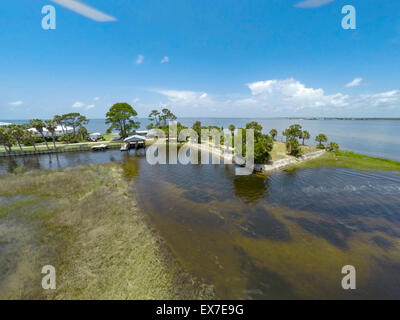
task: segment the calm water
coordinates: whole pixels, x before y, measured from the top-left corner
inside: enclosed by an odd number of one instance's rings
[[[368,173],[338,168],[305,169],[290,173],[278,172],[267,176],[234,176],[234,166],[222,165],[149,165],[143,156],[128,155],[117,151],[74,153],[9,160],[0,159],[0,172],[6,171],[23,162],[29,168],[55,168],[81,164],[114,161],[122,162],[128,179],[132,180],[132,192],[143,210],[187,271],[215,286],[218,298],[278,299],[283,298],[400,298],[400,174],[387,172]],[[357,290],[347,291],[341,289],[341,270],[344,265],[354,265],[357,271]]]
[[[373,156],[382,157],[400,161],[400,121],[378,120],[365,120],[361,121],[355,120],[293,120],[280,118],[276,119],[244,119],[235,118],[231,119],[227,118],[201,118],[197,119],[191,118],[182,118],[178,121],[187,126],[192,126],[196,120],[200,120],[203,125],[215,125],[226,128],[232,123],[237,127],[244,127],[246,123],[255,120],[259,122],[263,127],[266,133],[273,128],[277,129],[282,139],[281,132],[292,124],[299,123],[307,130],[311,133],[312,139],[308,141],[308,144],[315,144],[315,136],[320,133],[326,133],[329,139],[328,140],[338,142],[342,149],[352,150],[356,152]],[[91,120],[88,125],[89,132],[97,132],[104,133],[107,128],[103,119],[99,120]],[[147,127],[148,119],[139,119],[143,128]],[[17,120],[9,120],[5,122],[24,123],[27,121]]]

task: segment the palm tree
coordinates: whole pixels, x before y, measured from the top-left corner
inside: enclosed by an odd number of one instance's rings
[[[339,150],[339,146],[338,144],[334,142],[330,142],[326,147],[326,150],[330,152]]]
[[[63,135],[65,135],[64,126],[64,117],[59,115],[55,115],[53,119],[53,120],[57,125],[61,126],[61,128]]]
[[[10,133],[8,129],[2,128],[0,128],[0,144],[2,144],[3,145],[5,150],[7,153],[11,152],[11,149],[12,147],[15,143],[15,141],[13,137]]]
[[[318,147],[318,148],[323,149],[325,148],[325,145],[324,147],[323,142],[327,142],[328,140],[327,136],[324,134],[320,134],[316,136],[315,141],[319,142]]]
[[[230,124],[228,128],[229,130],[229,132],[230,130],[233,136],[235,130],[235,126],[232,124]]]
[[[32,145],[35,151],[37,151],[36,146],[36,136],[32,131],[27,130],[25,131],[25,135],[24,139],[30,142]]]
[[[51,133],[52,137],[53,145],[54,145],[54,149],[56,149],[55,139],[56,123],[55,121],[51,120],[45,120],[45,126],[47,130]]]
[[[9,133],[15,140],[18,144],[19,147],[21,151],[23,151],[22,147],[21,143],[22,145],[25,135],[25,127],[22,125],[10,124],[12,125],[9,125],[7,129],[8,129]]]
[[[288,141],[289,136],[290,138],[290,133],[289,129],[287,129],[281,133],[283,134],[281,135],[285,136],[286,140],[287,143]]]
[[[269,132],[274,141],[275,141],[275,137],[276,137],[278,133],[276,129],[271,129],[273,130],[269,130],[271,131]]]
[[[44,135],[44,131],[43,129],[45,128],[45,124],[42,120],[38,119],[32,119],[34,120],[30,120],[29,124],[30,126],[38,131],[42,137],[46,145],[47,149],[48,151],[49,149],[49,147]]]
[[[305,144],[305,140],[309,140],[310,138],[310,133],[308,131],[304,130],[302,133],[301,137],[303,141],[302,143],[303,145]]]

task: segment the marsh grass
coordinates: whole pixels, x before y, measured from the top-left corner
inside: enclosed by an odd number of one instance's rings
[[[0,266],[0,298],[13,299],[25,298],[42,299],[191,299],[213,298],[213,289],[202,284],[183,271],[161,239],[149,225],[137,207],[129,186],[123,176],[121,164],[109,164],[74,167],[56,171],[35,171],[17,175],[7,175],[0,178],[0,198],[12,200],[0,202],[0,243],[5,243],[4,257],[0,252],[0,259],[11,262]],[[41,267],[48,264],[55,265],[57,273],[57,290],[46,291],[41,289]],[[22,252],[29,253],[24,256]]]
[[[339,167],[358,170],[367,171],[375,171],[379,170],[388,171],[400,171],[400,162],[392,160],[372,157],[348,151],[339,150],[334,152],[327,152],[321,156],[317,158],[290,166],[285,170],[290,171],[302,168],[331,167]]]

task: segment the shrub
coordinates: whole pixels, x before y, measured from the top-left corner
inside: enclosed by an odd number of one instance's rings
[[[292,137],[291,139],[290,137],[286,143],[286,146],[287,150],[290,155],[295,156],[297,157],[301,155],[301,148],[300,148],[298,140],[296,138]]]
[[[339,145],[335,142],[331,142],[326,146],[326,150],[329,152],[335,151],[339,150]]]

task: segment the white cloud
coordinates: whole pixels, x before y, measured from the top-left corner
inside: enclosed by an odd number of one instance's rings
[[[391,90],[393,91],[382,92],[384,93],[369,94],[365,94],[361,95],[355,99],[355,104],[360,106],[379,107],[400,107],[400,90]]]
[[[92,100],[97,101],[101,100],[100,99],[100,97],[96,97]]]
[[[18,101],[10,102],[9,105],[14,106],[19,106],[23,105],[23,101],[19,100]]]
[[[203,92],[188,91],[180,90],[151,90],[165,96],[168,100],[168,102],[175,105],[191,107],[195,106],[211,104],[213,103],[212,99],[208,95],[207,93]]]
[[[307,116],[329,114],[338,116],[353,115],[362,116],[369,113],[380,113],[391,112],[395,109],[400,111],[400,90],[393,90],[384,92],[358,95],[348,95],[340,92],[328,93],[321,88],[313,88],[293,78],[287,79],[273,79],[248,83],[249,94],[211,95],[205,92],[201,92],[182,90],[150,90],[163,95],[166,99],[160,103],[168,106],[187,116],[194,115],[213,116],[264,116],[287,116],[302,115]],[[201,107],[194,112],[193,107]]]
[[[166,63],[170,62],[169,61],[169,57],[168,56],[164,56],[161,60],[160,62],[161,64]]]
[[[136,60],[136,64],[142,64],[144,61],[144,56],[140,54],[139,54]]]
[[[306,108],[319,108],[328,106],[333,107],[343,107],[348,106],[348,102],[349,96],[338,93],[329,95],[325,94],[323,89],[308,88],[302,83],[292,78],[282,80],[274,80],[260,81],[247,84],[251,92],[252,96],[251,98],[245,98],[238,101],[241,104],[246,103],[255,104],[261,107],[275,111],[298,110]]]
[[[72,106],[74,108],[81,108],[85,106],[85,104],[79,101],[75,102]]]
[[[90,104],[92,105],[87,105],[85,108],[85,110],[89,110],[96,107],[95,106],[94,104]]]
[[[96,9],[85,4],[79,1],[73,0],[50,0],[62,6],[88,18],[98,22],[112,22],[117,20],[117,19]]]
[[[355,87],[360,85],[363,80],[363,78],[359,77],[352,80],[352,81],[346,84],[346,87]]]
[[[323,6],[328,4],[334,1],[335,0],[304,0],[295,4],[295,7],[304,8],[314,8]]]

